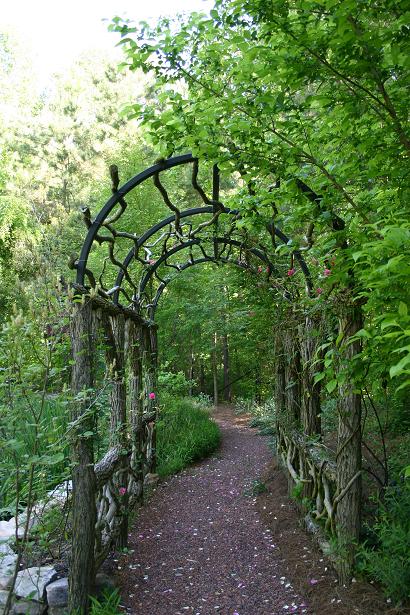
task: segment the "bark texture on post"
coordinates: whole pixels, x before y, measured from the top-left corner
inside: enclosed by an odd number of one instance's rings
[[[81,436],[86,432],[92,432],[94,428],[94,419],[90,409],[90,395],[84,392],[89,391],[93,385],[93,332],[92,327],[93,319],[91,302],[85,297],[83,303],[74,305],[70,326],[73,359],[72,378],[72,392],[78,399],[73,402],[71,418],[76,427],[73,438],[72,451],[73,508],[72,519],[72,548],[69,581],[69,612],[74,611],[80,615],[87,615],[89,608],[89,596],[93,588],[95,577],[94,560],[96,510],[96,483],[94,468],[93,438]]]
[[[112,341],[113,347],[108,355],[112,354],[113,360],[110,368],[113,381],[110,400],[111,410],[111,429],[110,438],[111,446],[119,445],[123,451],[127,451],[127,425],[126,402],[127,396],[125,376],[125,359],[124,355],[125,339],[125,320],[123,314],[120,314],[110,317],[108,325],[111,325],[112,333]],[[121,506],[123,514],[118,534],[116,540],[116,548],[121,549],[127,547],[128,541],[128,519],[127,515],[128,501],[128,491],[121,498]],[[122,464],[123,470],[118,473],[115,478],[115,486],[118,490],[123,489],[127,489],[128,483],[128,462],[126,457],[124,456]]]
[[[275,365],[275,399],[276,417],[278,422],[281,423],[286,420],[285,393],[285,368],[284,355],[283,340],[280,333],[276,333],[274,345]]]
[[[299,427],[301,419],[301,377],[300,354],[300,350],[297,337],[292,329],[288,329],[283,332],[283,348],[285,371],[285,401],[287,418],[290,424],[294,427]]]
[[[128,350],[130,370],[129,391],[129,404],[132,444],[131,466],[134,473],[137,485],[141,484],[141,491],[139,495],[140,501],[142,497],[143,479],[143,446],[144,442],[143,413],[143,406],[142,353],[141,349],[142,343],[142,330],[135,323],[129,322]]]
[[[158,418],[158,397],[157,376],[158,354],[158,350],[157,329],[154,327],[149,327],[149,359],[150,379],[152,390],[155,395],[155,399],[151,400],[150,411],[155,411],[154,423],[151,428],[152,429],[151,442],[151,457],[149,467],[149,472],[155,472],[157,460],[157,453],[156,449],[157,443],[157,438],[156,421]]]
[[[354,390],[355,386],[352,380],[340,386],[340,390],[337,465],[337,488],[340,499],[338,503],[336,517],[338,538],[341,555],[338,572],[341,583],[346,583],[350,580],[355,554],[355,547],[360,534],[362,482],[361,474],[362,466],[361,441],[361,395]],[[340,333],[343,337],[341,349],[343,354],[344,368],[350,363],[354,356],[360,352],[361,345],[359,340],[349,344],[349,338],[362,328],[362,316],[360,307],[352,306],[340,319]]]
[[[320,382],[314,383],[314,373],[321,370],[319,364],[312,365],[318,345],[318,337],[313,333],[316,329],[315,324],[311,317],[306,316],[304,325],[299,326],[302,376],[301,399],[301,419],[303,430],[306,435],[315,435],[321,433],[320,398],[321,387]]]

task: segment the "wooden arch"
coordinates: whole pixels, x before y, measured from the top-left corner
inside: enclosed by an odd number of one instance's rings
[[[86,613],[96,570],[114,544],[124,547],[127,542],[129,509],[141,499],[145,482],[155,466],[155,422],[157,418],[156,381],[157,344],[155,311],[164,289],[177,275],[193,266],[208,262],[234,265],[256,275],[262,269],[270,284],[288,301],[294,298],[286,284],[289,259],[278,256],[272,245],[292,243],[276,220],[266,225],[266,240],[242,229],[240,211],[226,208],[221,201],[221,180],[218,168],[213,165],[209,196],[199,182],[199,161],[189,154],[158,162],[119,187],[118,169],[111,166],[112,196],[93,220],[87,206],[82,211],[88,230],[79,258],[70,264],[76,271],[71,326],[73,355],[72,388],[74,395],[72,416],[73,506],[73,542],[70,572],[70,609]],[[107,370],[106,379],[110,384],[110,448],[100,460],[96,460],[92,435],[94,430],[93,397],[93,362],[96,352],[97,330],[103,337]],[[134,230],[134,221],[142,210],[132,210],[125,197],[151,178],[169,214],[139,235]],[[305,378],[312,391],[306,403],[298,398],[293,382],[301,376],[278,361],[276,380],[285,405],[292,409],[301,403],[306,405],[306,417],[317,417],[318,387],[313,388],[313,374],[306,372]],[[190,190],[200,201],[200,206],[181,210],[162,181],[163,175],[175,167],[191,167]],[[312,285],[309,270],[301,253],[295,249],[293,259],[305,278],[307,294],[312,294]],[[287,455],[292,445],[285,443],[286,434],[279,432],[281,446],[291,467],[295,460]],[[92,266],[95,248],[99,251],[100,267]],[[307,365],[311,359],[314,345],[306,345]],[[293,348],[282,348],[281,356],[293,356]],[[316,428],[304,420],[307,434]],[[309,466],[301,457],[300,466]],[[321,469],[317,481],[323,480]]]

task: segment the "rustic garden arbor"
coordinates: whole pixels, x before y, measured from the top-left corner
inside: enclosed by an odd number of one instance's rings
[[[239,211],[226,208],[221,200],[220,175],[217,167],[209,168],[210,179],[205,175],[200,183],[199,161],[189,154],[159,162],[136,176],[120,188],[117,167],[111,167],[112,196],[93,221],[88,207],[82,210],[88,232],[79,258],[70,264],[78,273],[73,289],[71,329],[74,361],[72,375],[73,401],[72,422],[74,434],[72,446],[73,476],[73,544],[70,577],[70,607],[86,614],[95,572],[113,545],[126,547],[128,510],[142,497],[145,476],[155,468],[155,422],[157,417],[156,380],[157,346],[155,311],[163,291],[173,278],[190,267],[204,263],[230,264],[254,274],[262,274],[284,301],[290,303],[294,298],[285,282],[289,263],[272,250],[272,243],[288,243],[289,239],[273,220],[266,228],[266,241],[243,230]],[[295,484],[310,485],[306,493],[316,501],[316,517],[324,519],[329,530],[334,532],[337,515],[347,497],[357,505],[357,495],[352,488],[360,477],[360,460],[356,456],[355,467],[342,454],[343,471],[330,471],[322,459],[309,450],[301,433],[312,435],[320,431],[320,384],[314,384],[311,365],[317,344],[311,334],[313,323],[309,317],[300,324],[298,336],[294,330],[276,336],[277,361],[276,386],[279,451]],[[101,343],[104,349],[111,408],[110,448],[101,460],[96,463],[93,442],[96,400],[93,365],[96,345]],[[135,220],[146,210],[128,202],[138,187],[145,186],[150,178],[169,215],[154,223],[142,234],[135,233]],[[292,259],[305,275],[307,293],[311,293],[312,285],[308,269],[300,251],[294,250]],[[357,451],[357,428],[348,421],[343,438]],[[183,174],[184,189],[169,182],[166,176],[176,168]],[[200,203],[182,210],[179,202],[191,204],[195,197]],[[353,537],[348,513],[346,533]],[[211,196],[201,184],[207,184]],[[346,520],[346,512],[340,518]]]

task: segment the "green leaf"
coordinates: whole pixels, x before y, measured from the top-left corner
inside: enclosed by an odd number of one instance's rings
[[[328,393],[332,393],[336,388],[338,384],[338,381],[335,379],[333,379],[326,384],[326,388],[328,392]]]
[[[400,301],[399,305],[398,312],[400,316],[405,317],[408,315],[408,310],[407,306],[404,302]]]

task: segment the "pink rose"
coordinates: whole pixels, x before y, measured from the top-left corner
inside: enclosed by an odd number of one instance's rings
[[[126,494],[127,490],[125,487],[120,487],[119,490],[119,494],[120,496],[124,496]]]
[[[287,271],[287,275],[290,277],[294,275],[296,272],[294,268],[292,268]]]
[[[316,290],[316,294],[318,295],[322,294],[323,290],[322,288],[318,287]]]
[[[331,270],[327,268],[325,268],[323,272],[323,275],[327,277],[327,276],[331,275]]]
[[[151,400],[155,400],[156,396],[154,392],[150,392],[149,395],[149,399]]]

